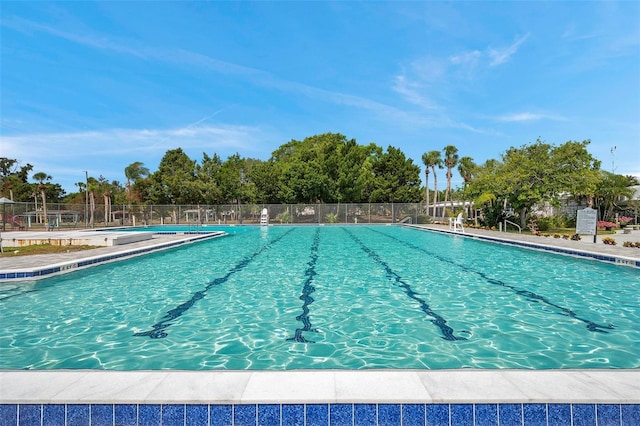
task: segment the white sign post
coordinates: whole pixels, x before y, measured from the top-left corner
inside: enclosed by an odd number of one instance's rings
[[[583,235],[593,235],[593,242],[596,243],[597,223],[597,210],[590,208],[585,208],[577,211],[576,234]]]

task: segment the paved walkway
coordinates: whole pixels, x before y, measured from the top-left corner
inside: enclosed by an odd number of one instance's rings
[[[152,239],[131,243],[124,245],[119,245],[100,247],[93,249],[77,251],[71,251],[66,253],[31,255],[4,257],[0,258],[0,272],[18,269],[24,269],[47,266],[72,261],[76,261],[91,257],[102,256],[149,247],[160,247],[170,242],[187,240],[188,241],[194,239],[194,235],[186,235],[172,234],[166,235],[154,234]],[[52,239],[69,239],[65,231],[49,232]],[[19,250],[19,248],[6,248],[5,246],[4,251],[13,250]],[[9,233],[3,233],[3,238],[9,238]]]
[[[517,241],[532,244],[562,248],[566,249],[593,253],[636,260],[640,262],[640,248],[623,247],[624,241],[640,242],[640,230],[632,231],[628,235],[619,230],[616,234],[606,235],[597,235],[595,244],[593,241],[593,236],[583,236],[580,241],[576,241],[560,238],[537,236],[525,233],[507,233],[495,231],[471,228],[465,228],[465,234],[489,237],[493,239],[501,239],[509,241]],[[442,231],[447,231],[450,229],[445,225],[425,225],[426,228]],[[606,237],[612,238],[616,241],[616,245],[606,245],[601,241]]]

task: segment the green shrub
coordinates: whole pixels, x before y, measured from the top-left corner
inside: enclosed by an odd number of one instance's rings
[[[537,220],[537,227],[539,231],[544,232],[548,231],[550,228],[550,222],[549,218],[540,218],[538,219]]]
[[[433,222],[433,220],[431,217],[431,216],[424,214],[419,214],[421,215],[417,215],[417,223],[420,224],[429,224]]]
[[[275,220],[279,220],[282,224],[291,222],[291,217],[288,211],[289,210],[286,210],[278,215]]]
[[[335,213],[329,213],[325,216],[328,223],[336,223],[337,221],[337,216],[339,216]]]

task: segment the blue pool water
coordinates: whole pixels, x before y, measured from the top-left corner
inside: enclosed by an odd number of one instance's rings
[[[243,226],[229,225],[206,225],[208,224],[198,225],[192,224],[190,225],[156,225],[112,228],[107,228],[101,229],[98,231],[107,232],[149,232],[161,234],[164,233],[204,233],[221,231],[228,232],[236,232],[237,229],[243,228]]]
[[[156,369],[358,369],[377,368],[434,369],[457,368],[640,368],[640,309],[638,301],[640,270],[395,226],[286,226],[282,227],[235,227],[229,236],[29,283],[0,286],[0,306],[3,324],[0,334],[0,369],[98,369],[121,370]]]

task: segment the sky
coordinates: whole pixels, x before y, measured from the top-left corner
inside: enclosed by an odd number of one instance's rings
[[[45,172],[70,194],[87,174],[125,183],[124,168],[137,160],[154,172],[166,151],[180,147],[195,161],[216,153],[224,159],[233,154],[265,160],[283,143],[327,132],[340,133],[362,145],[396,146],[423,169],[421,155],[454,144],[462,156],[471,156],[477,164],[499,157],[508,149],[541,140],[554,145],[590,139],[589,152],[602,162],[602,170],[640,177],[640,1],[550,1],[438,2],[332,1],[188,2],[150,1],[0,2],[0,156],[34,165],[33,173]],[[462,179],[455,172],[453,184],[460,185]]]

